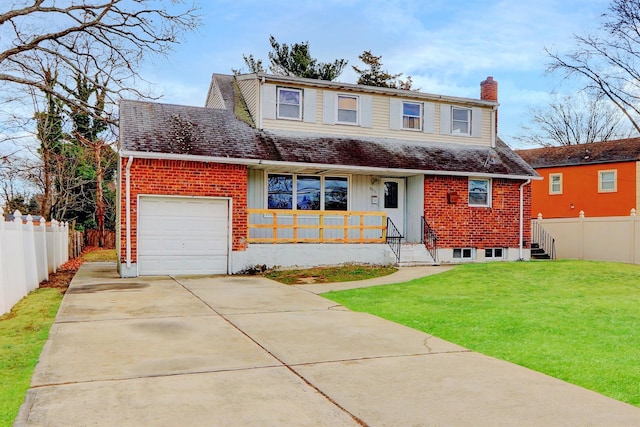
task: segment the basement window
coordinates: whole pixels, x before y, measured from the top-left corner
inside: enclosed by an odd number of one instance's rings
[[[505,252],[504,248],[486,248],[485,251],[485,258],[490,259],[504,259]]]
[[[475,249],[473,248],[454,248],[453,251],[453,258],[456,259],[475,259]]]

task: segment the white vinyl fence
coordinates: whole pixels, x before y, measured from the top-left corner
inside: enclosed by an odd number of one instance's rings
[[[532,225],[536,222],[546,230],[555,240],[556,255],[558,259],[598,260],[640,264],[640,216],[636,216],[636,210],[632,209],[629,216],[601,217],[587,217],[582,210],[577,218],[560,218],[546,219],[539,214],[537,220],[532,220]]]
[[[0,206],[0,315],[9,312],[16,303],[30,292],[38,287],[41,281],[49,279],[49,273],[55,273],[58,267],[65,263],[69,258],[68,224],[52,220],[49,225],[42,221],[35,224],[29,214],[25,219],[18,210],[14,214],[14,220],[9,222],[4,220],[4,211]]]

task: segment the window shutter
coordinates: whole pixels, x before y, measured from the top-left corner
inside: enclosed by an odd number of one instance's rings
[[[440,106],[440,134],[451,134],[451,109],[450,105],[442,104]]]
[[[471,117],[471,133],[472,137],[480,138],[482,134],[483,108],[472,108]]]
[[[423,133],[435,133],[435,104],[430,102],[425,102],[423,108]]]
[[[323,124],[335,124],[336,106],[336,97],[334,92],[323,90]]]
[[[262,95],[261,99],[262,117],[265,119],[276,119],[276,86],[269,84],[263,84],[262,87]]]
[[[400,130],[402,126],[402,101],[395,98],[390,98],[389,113],[390,129],[396,130]]]
[[[373,119],[373,104],[372,106],[373,98],[371,95],[360,95],[360,123],[362,127],[368,127],[368,128],[372,127]]]
[[[303,94],[303,101],[304,105],[303,112],[303,122],[316,123],[316,105],[317,91],[314,89],[304,89]]]

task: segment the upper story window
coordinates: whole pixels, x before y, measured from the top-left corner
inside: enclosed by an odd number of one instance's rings
[[[598,172],[598,192],[617,192],[617,170],[605,170]]]
[[[418,103],[408,102],[403,102],[402,106],[403,110],[402,123],[402,129],[422,130],[422,104]]]
[[[346,124],[358,124],[358,97],[350,95],[337,95],[337,123]]]
[[[562,194],[563,190],[562,173],[558,173],[556,174],[550,174],[549,177],[549,194]]]
[[[491,180],[489,179],[470,178],[469,183],[468,202],[470,206],[487,207],[491,206]]]
[[[452,107],[451,114],[452,121],[451,124],[451,133],[455,134],[470,135],[471,133],[471,110],[466,108]]]
[[[298,89],[284,88],[277,88],[277,117],[283,119],[302,120],[302,90]]]

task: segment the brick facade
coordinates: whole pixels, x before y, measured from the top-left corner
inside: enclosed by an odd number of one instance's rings
[[[468,202],[468,177],[450,177],[426,176],[424,181],[425,193],[425,218],[434,229],[439,237],[438,246],[442,248],[457,248],[474,247],[479,249],[501,247],[513,248],[519,247],[520,185],[524,182],[502,179],[492,179],[492,207],[469,207]],[[530,243],[530,229],[529,220],[531,212],[531,186],[527,184],[524,188],[524,216],[523,239],[527,248]],[[447,193],[457,193],[457,201],[451,204]]]
[[[247,200],[248,174],[246,166],[188,161],[172,160],[140,159],[134,159],[130,169],[131,178],[130,183],[132,261],[136,263],[137,243],[137,205],[138,195],[164,195],[214,197],[232,197],[232,251],[246,251],[247,221]],[[122,226],[120,232],[120,259],[124,262],[126,254],[126,231],[124,223],[126,204],[126,181],[123,174],[126,169],[127,158],[121,158],[121,167],[122,173],[120,199]]]

